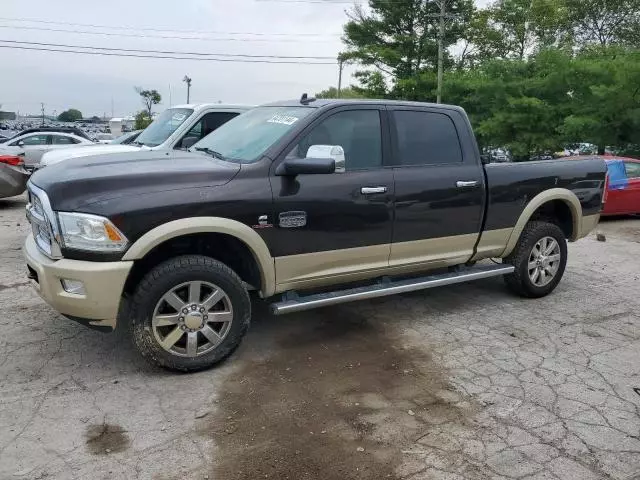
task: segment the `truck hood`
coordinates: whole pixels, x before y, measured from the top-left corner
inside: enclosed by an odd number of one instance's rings
[[[102,144],[96,143],[96,144],[59,149],[50,151],[44,154],[41,159],[40,166],[42,167],[56,164],[64,160],[75,158],[91,156],[109,153],[136,152],[140,150],[140,146],[113,144]]]
[[[65,211],[77,211],[87,205],[112,199],[155,192],[194,188],[204,188],[224,184],[230,181],[240,170],[239,164],[217,160],[204,154],[181,151],[159,151],[141,150],[137,148],[134,152],[115,153],[82,157],[68,160],[36,171],[31,178],[32,183],[46,192],[54,210]]]

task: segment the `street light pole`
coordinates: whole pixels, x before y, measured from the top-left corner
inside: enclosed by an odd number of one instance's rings
[[[186,75],[185,75],[183,79],[183,80],[187,85],[187,104],[189,104],[190,98],[190,90],[192,79]]]
[[[342,77],[344,62],[345,61],[341,58],[338,59],[339,67],[339,75],[337,93],[337,97],[340,98],[341,93]]]
[[[438,55],[437,88],[437,103],[440,104],[442,99],[443,69],[444,45],[445,22],[446,6],[446,0],[440,0],[439,30],[438,41]]]

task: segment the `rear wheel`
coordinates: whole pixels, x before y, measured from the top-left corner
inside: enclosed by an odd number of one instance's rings
[[[561,280],[566,266],[567,258],[567,249],[566,240],[562,231],[557,225],[545,222],[535,221],[526,225],[514,250],[503,262],[512,264],[515,268],[514,273],[505,276],[505,282],[510,289],[519,295],[532,298],[542,297],[552,292]]]
[[[133,341],[143,356],[165,368],[186,371],[195,371],[210,367],[229,356],[238,346],[248,328],[251,314],[249,296],[240,278],[224,264],[205,256],[190,255],[173,258],[157,266],[147,273],[134,293],[131,303]]]

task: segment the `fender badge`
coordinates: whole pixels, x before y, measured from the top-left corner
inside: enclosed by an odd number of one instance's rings
[[[279,226],[282,228],[295,228],[302,227],[306,226],[307,220],[307,216],[306,212],[302,211],[289,211],[285,212],[281,212],[279,215]]]
[[[258,219],[258,224],[251,226],[255,229],[270,228],[274,226],[268,222],[268,216],[266,215],[260,215]]]

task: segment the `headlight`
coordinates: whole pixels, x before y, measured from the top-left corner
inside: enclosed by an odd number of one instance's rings
[[[63,245],[67,248],[90,251],[107,252],[119,252],[126,248],[128,241],[112,222],[106,218],[94,215],[78,213],[59,212],[58,215],[61,230]]]

